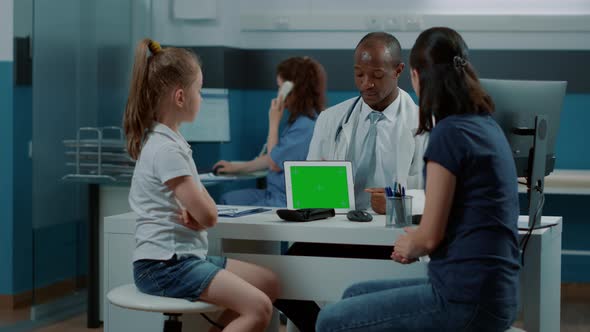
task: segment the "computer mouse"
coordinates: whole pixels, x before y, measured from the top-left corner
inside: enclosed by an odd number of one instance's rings
[[[373,218],[371,214],[366,211],[360,210],[352,210],[347,213],[347,219],[351,221],[360,222],[368,222],[372,221]]]
[[[219,171],[221,167],[222,166],[216,166],[218,167],[214,167],[212,171],[213,174],[215,175],[219,175]]]

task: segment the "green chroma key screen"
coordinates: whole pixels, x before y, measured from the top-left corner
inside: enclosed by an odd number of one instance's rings
[[[293,205],[294,209],[307,208],[349,208],[349,201],[347,179],[346,166],[291,166],[291,178]]]

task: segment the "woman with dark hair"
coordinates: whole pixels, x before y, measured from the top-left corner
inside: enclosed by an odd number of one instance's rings
[[[353,285],[345,291],[341,301],[328,306],[321,311],[317,325],[319,331],[505,331],[515,319],[517,311],[519,252],[517,241],[518,198],[516,170],[509,145],[501,129],[490,115],[493,111],[493,102],[481,87],[474,69],[468,59],[468,49],[461,36],[454,30],[447,28],[431,28],[421,33],[410,54],[412,84],[420,100],[420,121],[419,132],[430,132],[430,140],[424,156],[426,164],[426,201],[423,215],[419,227],[406,229],[406,233],[396,239],[391,259],[402,264],[414,263],[421,256],[430,255],[427,279],[369,281]]]
[[[247,189],[234,191],[224,194],[221,199],[221,204],[236,205],[248,205],[282,207],[286,207],[286,199],[283,166],[284,161],[306,160],[317,116],[325,107],[326,76],[323,67],[316,61],[308,57],[292,57],[280,63],[277,68],[277,84],[280,88],[285,84],[292,84],[292,91],[283,99],[279,96],[272,100],[269,112],[269,128],[266,146],[267,153],[245,163],[234,163],[222,160],[214,165],[218,173],[223,174],[248,173],[261,170],[269,170],[267,177],[267,189]],[[287,126],[279,137],[279,125],[285,108],[288,109],[289,116]]]

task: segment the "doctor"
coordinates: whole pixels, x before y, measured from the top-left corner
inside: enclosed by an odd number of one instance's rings
[[[405,183],[409,189],[423,188],[423,155],[426,143],[425,136],[414,136],[419,124],[417,107],[409,95],[398,87],[398,80],[404,68],[401,56],[401,47],[396,37],[384,32],[372,32],[363,37],[356,47],[354,55],[354,80],[361,95],[324,110],[317,119],[307,158],[307,160],[352,160],[355,183],[355,198],[357,210],[369,208],[370,193],[365,192],[365,188],[390,186],[394,181]],[[392,246],[363,246],[298,242],[293,244],[286,255],[386,259],[390,259]],[[320,308],[314,301],[285,300],[277,300],[274,306],[284,312],[302,332],[315,331],[315,324]]]
[[[414,136],[418,123],[418,109],[408,93],[398,87],[398,80],[404,68],[401,56],[401,46],[394,36],[383,32],[374,32],[367,35],[359,42],[354,54],[354,72],[355,84],[361,95],[345,101],[326,110],[318,117],[308,155],[306,160],[351,160],[353,164],[355,183],[355,198],[357,210],[369,208],[370,193],[364,192],[366,188],[386,186],[398,182],[406,185],[408,189],[423,189],[423,156],[426,140],[425,136]]]

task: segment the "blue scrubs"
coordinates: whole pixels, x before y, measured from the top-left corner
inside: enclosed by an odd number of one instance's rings
[[[282,131],[279,142],[271,151],[270,156],[276,165],[282,169],[278,172],[269,170],[267,177],[267,189],[248,189],[238,190],[226,193],[221,198],[221,204],[232,205],[248,205],[257,206],[286,207],[286,201],[285,184],[283,166],[283,161],[295,161],[306,160],[315,125],[315,120],[303,115],[298,117]]]

